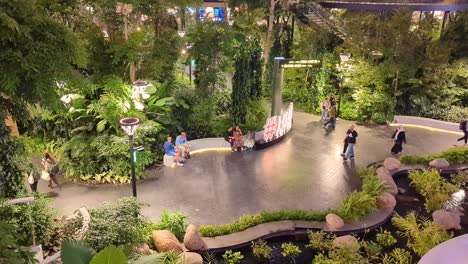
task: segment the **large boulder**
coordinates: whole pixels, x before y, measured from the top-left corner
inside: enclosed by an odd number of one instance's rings
[[[380,177],[384,177],[391,176],[390,171],[384,167],[379,167],[378,169],[377,167],[376,174]]]
[[[203,259],[201,255],[193,252],[185,252],[181,253],[177,262],[179,264],[203,264]]]
[[[326,217],[326,229],[332,231],[338,230],[344,227],[344,222],[342,218],[335,214],[328,214]]]
[[[379,208],[394,208],[396,205],[396,200],[394,196],[390,193],[386,192],[383,192],[377,199],[377,200]]]
[[[399,169],[401,165],[401,163],[398,159],[390,157],[384,160],[384,166],[387,170],[392,171]]]
[[[152,232],[152,240],[158,251],[159,252],[171,252],[169,251],[178,252],[182,252],[183,250],[180,243],[174,234],[167,230],[156,230]]]
[[[153,250],[151,250],[148,244],[144,243],[144,244],[139,245],[135,247],[135,251],[143,255],[149,255],[154,253]]]
[[[437,210],[432,213],[432,216],[434,223],[438,224],[444,228],[445,230],[452,229],[461,229],[460,222],[461,222],[460,215],[463,215],[459,212],[454,210]]]
[[[450,165],[448,161],[446,159],[442,158],[437,158],[428,163],[430,166],[437,169],[445,169],[449,167]]]
[[[198,230],[195,225],[191,224],[187,227],[186,232],[183,241],[186,248],[189,250],[195,251],[200,250],[204,250],[208,249],[206,244],[203,240],[198,232]]]
[[[360,247],[358,240],[353,236],[349,235],[344,235],[346,236],[341,236],[334,239],[332,243],[334,247],[343,248],[343,247],[358,248]]]
[[[398,188],[393,178],[388,170],[382,167],[377,169],[377,177],[382,184],[384,185],[387,190],[387,192],[391,193],[393,195],[397,195],[398,193]]]

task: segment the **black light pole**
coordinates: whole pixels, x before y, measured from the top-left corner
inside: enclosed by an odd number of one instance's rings
[[[130,150],[131,164],[132,183],[133,197],[137,197],[136,183],[135,168],[135,162],[133,140],[133,136],[140,122],[141,121],[137,118],[133,117],[129,117],[125,118],[122,118],[119,122],[122,128],[126,133],[129,137]]]

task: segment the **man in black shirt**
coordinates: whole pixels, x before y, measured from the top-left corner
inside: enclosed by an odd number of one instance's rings
[[[357,143],[357,140],[358,134],[355,130],[354,127],[355,129],[354,125],[351,125],[347,131],[346,134],[346,139],[348,144],[347,151],[343,158],[345,160],[350,159],[354,159],[354,147]]]
[[[231,148],[233,147],[234,139],[234,132],[232,127],[230,127],[225,131],[224,138],[225,140],[230,143]]]

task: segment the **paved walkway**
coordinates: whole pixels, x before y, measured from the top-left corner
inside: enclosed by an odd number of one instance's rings
[[[344,162],[339,155],[346,130],[352,121],[338,121],[336,130],[332,131],[323,129],[319,117],[295,111],[293,129],[288,137],[279,144],[263,150],[250,152],[234,153],[223,151],[194,154],[185,167],[163,168],[152,178],[138,183],[138,198],[149,205],[142,212],[151,219],[157,220],[164,208],[172,211],[179,210],[188,215],[190,223],[201,224],[218,224],[230,222],[245,214],[254,214],[264,210],[274,210],[292,208],[317,210],[336,207],[346,194],[359,187],[360,182],[355,172],[357,168],[385,158],[389,155],[392,144],[391,136],[394,128],[385,126],[357,127],[359,135],[355,150],[356,160]],[[81,206],[96,207],[107,201],[112,201],[132,194],[130,185],[114,186],[90,186],[64,183],[57,196],[51,203],[61,214],[69,215]],[[417,128],[407,128],[408,145],[404,146],[404,153],[420,155],[436,153],[452,146],[457,136],[452,134]],[[40,183],[39,191],[48,191],[45,181]]]

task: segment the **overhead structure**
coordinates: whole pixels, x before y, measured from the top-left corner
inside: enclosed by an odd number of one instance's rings
[[[317,2],[322,6],[326,8],[334,8],[356,10],[381,11],[402,9],[402,10],[425,11],[457,11],[468,10],[468,0],[379,0],[373,1],[351,0],[323,0]]]

